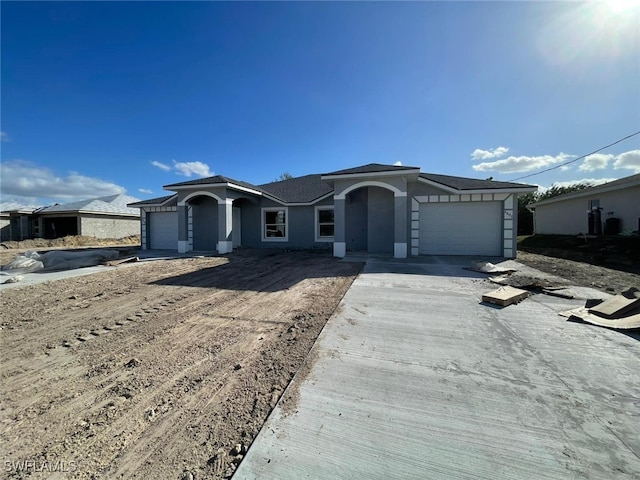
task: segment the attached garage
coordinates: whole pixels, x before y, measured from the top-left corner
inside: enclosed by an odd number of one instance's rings
[[[502,202],[497,201],[489,202],[464,202],[424,203],[420,204],[419,217],[419,253],[430,255],[469,255],[502,256]]]
[[[178,242],[178,216],[176,211],[170,212],[153,212],[149,213],[149,223],[150,245],[150,249],[165,249],[176,250]]]

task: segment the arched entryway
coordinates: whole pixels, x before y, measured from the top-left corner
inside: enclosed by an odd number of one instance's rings
[[[345,236],[347,252],[362,252],[380,254],[394,254],[394,232],[395,218],[394,193],[388,189],[376,186],[364,186],[353,190],[345,195]]]
[[[209,196],[200,195],[192,198],[188,202],[190,217],[188,226],[191,232],[190,239],[192,242],[192,250],[197,251],[216,251],[218,240],[218,200]]]

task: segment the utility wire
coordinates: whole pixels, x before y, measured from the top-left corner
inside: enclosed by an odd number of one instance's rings
[[[610,147],[617,144],[622,142],[632,137],[640,134],[640,131],[636,131],[638,132],[633,133],[610,144],[600,148],[594,151],[581,156],[571,160],[555,166],[546,169],[538,172],[519,177],[508,181],[516,181],[527,178],[547,172],[567,165],[583,159],[588,156],[592,155]]]

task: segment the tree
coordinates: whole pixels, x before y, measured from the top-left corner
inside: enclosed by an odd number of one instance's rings
[[[526,194],[518,196],[518,230],[517,235],[531,235],[533,232],[533,213],[527,209],[526,206],[537,201],[538,192],[530,192]]]
[[[526,207],[527,205],[576,191],[580,191],[593,186],[590,182],[581,182],[572,185],[564,186],[555,185],[543,192],[531,192],[518,197],[518,235],[529,235],[533,234],[533,214]]]
[[[275,182],[292,179],[293,177],[289,172],[285,172],[282,174],[273,181]]]

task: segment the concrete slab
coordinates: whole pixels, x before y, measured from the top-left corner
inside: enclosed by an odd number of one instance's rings
[[[50,272],[23,273],[8,271],[4,271],[0,272],[0,292],[13,288],[19,288],[46,282],[51,281],[55,281],[73,277],[89,275],[109,270],[117,267],[101,265],[96,266]],[[220,256],[214,252],[191,252],[180,254],[174,251],[168,250],[141,250],[133,254],[139,257],[140,262],[158,261],[185,258],[196,258],[208,256]],[[20,281],[13,283],[2,283],[8,279],[17,276],[23,277]],[[120,268],[133,265],[135,264],[123,264]]]
[[[285,394],[296,400],[292,409],[280,401],[232,478],[257,479],[453,478],[460,479],[566,478],[623,479],[640,478],[640,383],[637,371],[640,359],[640,337],[567,321],[556,313],[584,303],[537,294],[516,305],[501,308],[481,305],[481,295],[492,287],[484,275],[460,269],[469,262],[440,260],[415,263],[370,258],[344,299],[338,313],[328,321],[309,358],[314,360],[309,374],[296,377]]]
[[[0,292],[13,288],[19,288],[46,282],[51,281],[55,281],[67,278],[88,275],[116,268],[114,267],[99,265],[100,266],[87,267],[69,270],[50,272],[41,272],[21,274],[5,274],[5,271],[0,277],[0,282],[4,282],[7,278],[20,275],[23,279],[18,282],[5,284],[6,283],[0,283]]]

